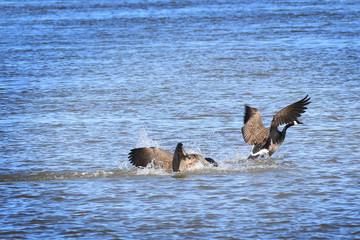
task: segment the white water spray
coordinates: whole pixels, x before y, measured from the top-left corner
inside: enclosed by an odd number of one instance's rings
[[[157,141],[153,140],[148,136],[149,134],[146,127],[144,127],[140,129],[139,134],[138,140],[136,144],[136,148],[147,147],[159,147],[159,143]]]

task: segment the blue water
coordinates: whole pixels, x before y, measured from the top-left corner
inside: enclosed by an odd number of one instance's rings
[[[73,1],[69,2],[32,0],[24,2],[2,1],[0,7],[0,238],[9,239],[74,239],[288,239],[360,239],[360,173],[359,152],[360,132],[360,10],[356,1],[145,1]],[[303,98],[307,93],[313,101],[300,119],[305,124],[289,128],[285,142],[271,158],[255,161],[245,160],[252,148],[244,143],[241,133],[245,103],[262,111],[264,125],[268,126],[275,111]],[[197,169],[181,174],[168,174],[158,169],[137,169],[128,162],[127,153],[134,147],[156,146],[172,152],[178,142],[182,142],[188,152],[200,153],[219,162],[219,167]]]

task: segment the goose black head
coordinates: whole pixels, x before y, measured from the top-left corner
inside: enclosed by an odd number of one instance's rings
[[[211,164],[216,167],[218,167],[218,165],[216,161],[211,158],[205,158],[205,160]]]

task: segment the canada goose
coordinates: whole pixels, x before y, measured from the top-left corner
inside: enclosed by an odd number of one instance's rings
[[[248,159],[254,159],[260,156],[267,154],[271,157],[271,156],[279,147],[285,139],[286,132],[289,127],[299,124],[303,124],[297,118],[301,116],[302,112],[303,114],[307,108],[306,105],[310,104],[310,98],[307,94],[303,99],[299,100],[299,101],[287,106],[275,114],[273,118],[269,129],[265,127],[261,119],[261,113],[255,108],[245,105],[244,125],[242,128],[242,134],[245,142],[250,145],[254,145]],[[282,125],[286,124],[282,131],[278,131],[278,126]]]
[[[155,147],[151,147],[139,148],[131,149],[128,157],[130,162],[134,165],[138,167],[146,167],[151,162],[155,168],[161,168],[170,173],[182,171],[194,168],[197,163],[200,162],[204,165],[213,164],[211,165],[217,166],[217,163],[213,159],[209,158],[205,158],[198,154],[187,154],[183,147],[183,143],[178,143],[173,155],[170,153],[160,148]]]

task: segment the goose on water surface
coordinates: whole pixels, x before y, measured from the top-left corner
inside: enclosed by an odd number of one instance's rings
[[[205,158],[201,155],[197,154],[188,154],[184,149],[182,143],[178,143],[176,148],[173,154],[160,148],[155,147],[151,147],[139,148],[131,149],[129,155],[129,161],[134,165],[138,167],[145,167],[152,163],[154,167],[163,169],[167,172],[180,172],[185,170],[194,168],[199,162],[206,166],[210,164],[217,166],[217,163],[213,159],[209,158]]]
[[[292,126],[302,124],[298,119],[301,115],[307,109],[306,105],[310,104],[310,98],[307,94],[303,99],[299,100],[299,101],[287,106],[275,114],[273,118],[271,123],[270,128],[266,128],[263,123],[261,117],[260,111],[247,105],[245,107],[244,125],[242,128],[242,134],[245,142],[250,145],[254,145],[250,154],[248,158],[253,159],[268,154],[271,158],[271,156],[279,147],[285,139],[287,129]],[[282,130],[283,131],[278,131],[278,126],[282,125],[286,124]]]

